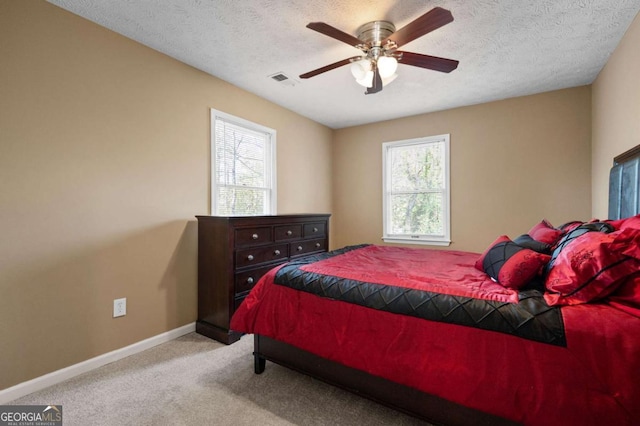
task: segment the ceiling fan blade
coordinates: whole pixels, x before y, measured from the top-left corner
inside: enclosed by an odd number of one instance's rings
[[[350,45],[355,47],[359,45],[363,45],[364,43],[356,37],[342,31],[325,23],[321,22],[312,22],[307,25],[307,27],[320,33],[343,42]]]
[[[458,67],[459,61],[455,60],[410,52],[402,51],[396,51],[402,56],[397,60],[402,64],[410,65],[433,70],[448,73],[454,70]]]
[[[397,48],[412,41],[449,23],[453,21],[453,17],[450,11],[439,7],[436,7],[397,31],[382,41],[383,47],[387,42],[391,41],[395,42]]]
[[[372,82],[372,86],[368,88],[365,94],[372,94],[380,92],[382,90],[383,86],[382,80],[377,67],[375,67],[374,72],[374,74]]]
[[[300,75],[299,78],[303,79],[307,79],[342,66],[352,63],[352,62],[361,58],[360,56],[356,56],[350,58],[339,61],[325,66],[309,72]]]

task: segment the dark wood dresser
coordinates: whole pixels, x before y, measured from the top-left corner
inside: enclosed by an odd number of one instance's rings
[[[230,319],[237,308],[260,278],[272,268],[291,259],[328,250],[329,214],[298,214],[290,215],[227,217],[217,216],[196,216],[198,220],[198,319],[196,323],[196,332],[230,345],[242,335],[229,329]]]

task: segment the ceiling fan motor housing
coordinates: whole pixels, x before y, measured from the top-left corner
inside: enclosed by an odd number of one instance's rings
[[[380,47],[383,41],[396,31],[395,25],[388,21],[373,21],[360,26],[357,30],[357,38],[372,47],[368,51],[370,57],[375,59],[384,53],[384,49]]]

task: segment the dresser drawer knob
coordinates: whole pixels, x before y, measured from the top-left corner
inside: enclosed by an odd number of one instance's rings
[[[274,252],[274,256],[275,255],[277,256],[281,254],[280,250],[275,250]]]
[[[314,227],[313,230],[314,234],[316,232],[318,232],[318,228],[316,227]]]
[[[254,260],[254,256],[252,255],[248,255],[247,258],[248,261],[252,261]]]
[[[321,244],[320,243],[316,243],[315,246],[316,248],[320,248],[321,246]]]
[[[249,284],[253,284],[254,283],[254,279],[251,277],[250,276],[247,280],[248,285]]]
[[[302,246],[298,246],[297,249],[297,251],[302,251],[303,249],[303,247]]]
[[[257,240],[259,237],[257,233],[255,233],[252,235],[252,239],[254,240]]]
[[[287,236],[291,236],[293,234],[291,230],[287,230],[286,234]]]

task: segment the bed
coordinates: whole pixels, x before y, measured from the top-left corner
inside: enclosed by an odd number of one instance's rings
[[[640,418],[640,385],[636,377],[640,366],[640,216],[636,209],[634,216],[604,220],[574,221],[556,227],[543,219],[518,238],[499,236],[482,254],[448,250],[417,249],[362,244],[303,258],[272,269],[257,284],[232,318],[231,329],[254,335],[255,372],[262,373],[268,359],[437,424],[455,425],[484,424],[566,425],[635,424]],[[637,204],[639,196],[629,197],[629,172],[635,169],[617,163],[611,175],[622,177],[609,186],[626,195],[616,208],[619,216],[629,212],[628,199]],[[637,157],[623,158],[625,163],[637,161]]]

